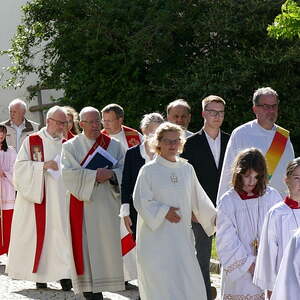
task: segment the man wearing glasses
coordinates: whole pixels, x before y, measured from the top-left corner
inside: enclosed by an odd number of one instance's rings
[[[123,125],[124,117],[124,110],[120,105],[116,104],[109,104],[103,108],[101,112],[102,116],[102,123],[104,128],[101,132],[105,134],[115,138],[121,143],[125,150],[141,143],[142,141],[142,135],[136,130],[127,126]]]
[[[283,197],[286,194],[287,188],[284,182],[284,176],[286,168],[288,162],[294,158],[294,151],[289,136],[289,131],[275,124],[278,116],[278,109],[279,101],[277,92],[269,87],[265,87],[255,90],[253,97],[253,111],[257,118],[236,128],[232,133],[226,150],[217,199],[218,199],[230,188],[231,168],[233,163],[237,155],[240,151],[250,147],[255,147],[262,151],[266,159],[270,186],[276,188]]]
[[[202,100],[202,116],[204,120],[204,124],[202,129],[188,138],[186,142],[182,156],[187,159],[194,168],[198,179],[201,185],[213,203],[215,206],[219,182],[226,146],[229,139],[229,135],[220,130],[222,124],[224,119],[225,107],[225,102],[220,96],[210,95]],[[211,289],[209,269],[212,243],[212,238],[207,236],[201,225],[197,222],[191,222],[195,237],[195,244],[197,253],[197,257],[205,282],[208,300],[213,299]]]
[[[54,106],[48,111],[46,119],[46,127],[26,138],[23,143],[17,157],[14,169],[14,185],[17,191],[17,195],[12,226],[8,262],[6,271],[11,278],[16,279],[34,281],[37,288],[47,288],[47,282],[60,280],[63,290],[69,291],[72,287],[69,279],[71,274],[71,261],[68,242],[67,229],[68,225],[67,208],[65,197],[66,191],[59,170],[59,163],[62,146],[63,129],[67,124],[66,112],[62,107]]]

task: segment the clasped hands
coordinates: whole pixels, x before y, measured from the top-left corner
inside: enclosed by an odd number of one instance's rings
[[[98,168],[97,170],[96,177],[96,182],[101,183],[103,183],[108,180],[112,178],[114,173],[113,172],[111,169],[102,168]]]
[[[46,170],[51,169],[55,171],[57,171],[59,169],[58,166],[57,162],[53,160],[48,160],[50,161],[44,162],[44,164],[43,168]]]
[[[178,215],[177,211],[180,209],[175,207],[170,207],[168,212],[165,217],[169,222],[174,223],[178,223],[181,219],[182,218]]]

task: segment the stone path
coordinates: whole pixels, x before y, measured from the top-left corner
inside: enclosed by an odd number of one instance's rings
[[[35,287],[35,283],[28,281],[12,280],[6,275],[4,271],[7,258],[6,255],[0,256],[0,300],[28,299],[51,300],[49,299],[58,300],[66,300],[73,299],[82,300],[85,298],[80,295],[76,295],[72,292],[65,292],[61,291],[61,287],[59,283],[54,282],[48,283],[48,288],[44,290],[39,289],[38,291]],[[136,300],[138,296],[138,292],[136,288],[131,290],[112,293],[107,292],[103,293],[105,300]],[[219,294],[220,282],[220,276],[216,274],[212,274],[213,285],[217,287]],[[137,281],[132,281],[132,285],[137,285]]]

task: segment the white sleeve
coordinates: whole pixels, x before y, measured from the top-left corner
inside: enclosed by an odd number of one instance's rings
[[[236,281],[246,273],[253,262],[255,262],[255,256],[248,254],[242,243],[239,238],[237,225],[234,221],[235,217],[225,210],[224,207],[226,204],[223,205],[224,198],[221,198],[217,213],[217,221],[216,240],[217,250],[223,270],[225,277],[232,281]]]
[[[149,169],[147,170],[143,166],[139,173],[133,194],[133,200],[134,206],[137,211],[140,215],[145,223],[154,231],[166,220],[165,217],[169,210],[170,206],[162,203],[157,199],[155,199],[153,193],[151,183],[151,178],[150,174]]]
[[[259,287],[264,290],[273,290],[277,274],[277,270],[278,258],[278,238],[276,233],[276,229],[275,218],[272,210],[270,210],[265,218],[260,239],[258,253],[253,280],[253,283]]]

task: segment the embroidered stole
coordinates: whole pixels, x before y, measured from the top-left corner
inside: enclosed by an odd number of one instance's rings
[[[35,253],[34,264],[32,272],[35,273],[37,272],[38,268],[43,247],[44,239],[45,235],[46,217],[46,199],[45,184],[44,182],[43,191],[43,198],[41,204],[35,203],[34,206],[35,210],[36,228],[36,249]],[[42,138],[38,135],[29,135],[29,140],[31,160],[34,161],[44,162],[44,154],[43,143]]]
[[[130,148],[141,143],[141,141],[137,130],[131,128],[126,126],[122,125],[122,130],[123,128],[124,132],[129,149]],[[109,135],[107,131],[104,128],[101,132],[107,135]]]
[[[75,264],[77,274],[80,275],[84,274],[83,249],[83,225],[84,209],[84,205],[83,201],[78,200],[75,196],[71,194],[70,197],[70,222],[72,241],[72,245],[73,253]],[[106,151],[110,143],[111,138],[104,134],[100,134],[96,141],[85,157],[79,165],[83,165],[87,158],[95,151],[98,146],[101,146]]]
[[[277,126],[275,134],[270,147],[269,148],[265,156],[267,164],[267,168],[269,178],[270,180],[284,152],[289,136],[289,131],[277,125],[275,126]]]

